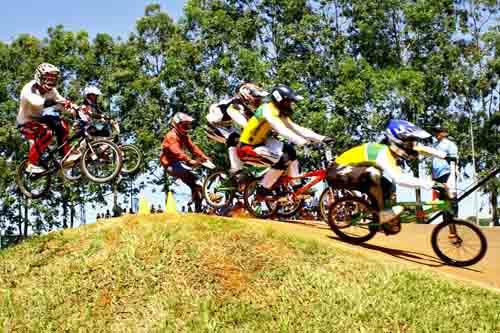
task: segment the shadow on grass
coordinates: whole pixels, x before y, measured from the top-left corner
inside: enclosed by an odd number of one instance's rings
[[[401,259],[423,265],[430,267],[437,267],[448,266],[438,258],[424,253],[394,249],[372,244],[364,243],[356,245],[370,250],[378,251],[392,256]],[[335,236],[328,236],[329,238],[343,242],[343,243],[352,244],[339,238]],[[481,271],[474,269],[466,267],[455,267],[465,270],[476,272],[481,272]]]

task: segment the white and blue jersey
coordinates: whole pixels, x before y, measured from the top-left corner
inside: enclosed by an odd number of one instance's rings
[[[445,160],[437,158],[432,158],[432,178],[437,179],[447,174],[451,174],[451,170],[449,162]],[[454,157],[458,159],[458,149],[455,143],[446,138],[444,138],[437,142],[434,146],[434,148],[445,153],[446,153],[447,157]]]

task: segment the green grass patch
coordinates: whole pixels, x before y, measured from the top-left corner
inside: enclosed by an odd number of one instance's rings
[[[500,331],[500,293],[390,263],[371,261],[347,250],[308,239],[287,235],[261,224],[211,217],[184,216],[179,218],[158,215],[150,217],[132,217],[52,234],[30,240],[0,253],[0,327],[5,331],[21,331],[58,332],[62,331],[121,332],[154,331],[167,332],[228,331],[251,332],[261,331],[274,332],[491,332]]]

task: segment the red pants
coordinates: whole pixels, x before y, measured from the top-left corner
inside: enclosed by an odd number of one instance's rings
[[[61,145],[66,141],[69,133],[69,127],[66,121],[62,119],[55,119],[55,117],[50,117],[39,122],[33,121],[21,125],[19,129],[21,133],[26,139],[35,141],[30,148],[28,156],[29,162],[37,166],[41,156],[50,144],[54,133],[55,133],[58,141],[58,144]],[[69,144],[64,144],[63,151],[65,155],[69,152]]]

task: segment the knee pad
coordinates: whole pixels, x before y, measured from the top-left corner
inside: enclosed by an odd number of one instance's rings
[[[282,155],[287,155],[288,157],[288,161],[292,161],[297,159],[297,154],[295,149],[293,145],[288,144],[284,144],[283,151],[284,154]]]
[[[240,136],[236,133],[231,133],[227,139],[226,143],[228,147],[236,147],[238,145]]]
[[[286,170],[288,167],[289,162],[290,162],[286,156],[285,158],[285,154],[283,154],[279,161],[274,165],[272,167],[275,169],[282,170]]]
[[[280,159],[273,167],[274,168],[282,170],[286,170],[287,169],[290,162],[295,160],[297,159],[297,155],[295,150],[293,146],[289,144],[284,144],[283,149],[283,153]]]
[[[367,177],[367,179],[371,184],[380,185],[383,179],[382,174],[379,169],[378,169],[374,167],[368,167],[365,172],[365,177]]]
[[[383,193],[384,199],[385,200],[390,200],[395,199],[396,190],[396,186],[386,178],[385,177],[381,177],[381,185]]]

